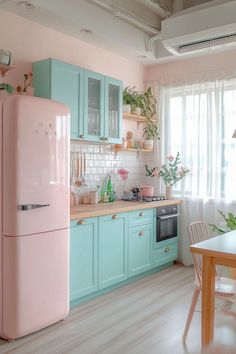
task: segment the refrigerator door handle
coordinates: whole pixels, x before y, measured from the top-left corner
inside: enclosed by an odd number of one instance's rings
[[[51,205],[49,204],[20,204],[22,205],[18,205],[18,209],[24,211],[28,211],[34,209],[45,207],[47,207]]]

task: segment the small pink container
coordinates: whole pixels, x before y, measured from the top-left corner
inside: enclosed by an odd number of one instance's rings
[[[145,197],[153,196],[154,194],[154,187],[149,185],[145,185],[147,186],[141,186],[142,189],[140,193],[141,196],[147,196]]]

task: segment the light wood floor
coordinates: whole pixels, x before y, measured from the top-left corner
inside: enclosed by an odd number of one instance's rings
[[[34,334],[12,342],[0,341],[0,354],[93,354],[155,354],[169,354],[198,353],[200,349],[200,312],[195,312],[187,341],[188,348],[184,350],[181,338],[192,294],[194,276],[192,267],[185,267],[178,264],[170,268],[142,279],[84,304],[72,310],[70,314],[66,320]],[[218,309],[216,316],[215,337],[217,341],[223,343],[228,342],[236,348],[236,318],[224,314]],[[198,304],[198,311],[201,306]]]

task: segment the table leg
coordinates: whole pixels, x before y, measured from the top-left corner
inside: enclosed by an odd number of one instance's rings
[[[202,347],[206,346],[213,340],[214,332],[214,318],[215,296],[215,267],[212,261],[212,257],[208,256],[202,256],[202,267],[203,265],[202,274],[202,320],[201,329]]]

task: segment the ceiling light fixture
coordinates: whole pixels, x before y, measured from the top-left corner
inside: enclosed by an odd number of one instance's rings
[[[35,5],[28,1],[21,1],[17,4],[22,7],[29,10],[35,9],[36,7]]]

